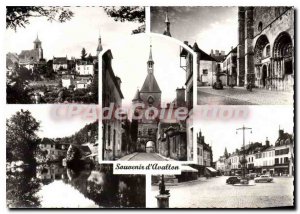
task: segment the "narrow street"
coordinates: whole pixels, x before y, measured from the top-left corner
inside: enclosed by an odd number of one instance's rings
[[[221,176],[208,179],[202,178],[200,180],[184,183],[180,183],[176,186],[167,186],[167,189],[170,190],[170,200],[169,202],[170,208],[189,208],[187,207],[196,208],[257,208],[268,207],[291,206],[293,205],[293,178],[287,177],[275,177],[273,183],[257,183],[253,186],[239,186],[227,185],[226,182],[227,176]],[[152,190],[150,194],[147,203],[147,207],[157,207],[157,202],[155,197],[158,193],[158,186],[152,186]]]
[[[226,87],[222,90],[216,90],[209,87],[198,87],[197,102],[198,105],[280,105],[293,104],[293,93],[289,92],[277,91],[271,91],[264,89],[258,89],[254,88],[252,92],[248,91],[244,88],[240,87],[230,88]]]
[[[130,154],[123,157],[118,160],[122,161],[165,161],[167,160],[155,153],[132,153],[134,154]]]

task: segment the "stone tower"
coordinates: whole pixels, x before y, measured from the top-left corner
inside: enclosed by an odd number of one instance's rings
[[[38,56],[39,60],[43,59],[43,53],[42,44],[38,37],[38,34],[37,37],[34,42],[34,50],[37,50],[38,54]]]
[[[140,97],[145,105],[146,107],[151,106],[158,108],[161,106],[161,91],[154,75],[154,61],[152,55],[152,45],[150,45],[150,49],[149,58],[147,62],[147,69],[148,73],[143,85],[140,91],[139,92]]]
[[[170,22],[168,16],[168,11],[166,12],[165,23],[166,25],[165,30],[163,34],[164,35],[171,37],[170,28]]]

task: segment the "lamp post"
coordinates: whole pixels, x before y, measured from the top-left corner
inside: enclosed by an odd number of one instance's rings
[[[242,171],[242,178],[245,179],[246,162],[246,158],[245,143],[245,132],[246,130],[250,130],[250,133],[252,133],[252,128],[245,127],[243,124],[243,127],[239,128],[236,129],[236,133],[237,135],[238,131],[242,130],[243,134],[243,157],[242,168],[243,166]]]

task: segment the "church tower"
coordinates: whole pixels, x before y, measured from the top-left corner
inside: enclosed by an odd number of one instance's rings
[[[37,50],[38,52],[38,56],[39,60],[42,59],[43,59],[43,53],[42,44],[38,37],[38,34],[37,37],[34,42],[34,50]]]
[[[98,44],[96,52],[97,52],[97,57],[103,49],[102,45],[101,36],[99,32]]]
[[[139,90],[140,99],[142,100],[146,107],[151,106],[158,108],[161,106],[161,91],[154,75],[154,62],[152,54],[152,45],[150,45],[150,49],[149,56],[147,63],[147,75],[143,85],[140,91]]]
[[[166,25],[165,30],[163,34],[164,35],[171,37],[170,28],[170,23],[168,15],[168,11],[166,12],[165,23]]]

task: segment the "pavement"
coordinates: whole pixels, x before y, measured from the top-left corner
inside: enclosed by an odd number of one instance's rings
[[[275,177],[273,183],[256,183],[252,186],[241,186],[227,185],[226,182],[227,176],[222,176],[220,177],[215,177],[207,179],[200,179],[196,181],[181,183],[176,186],[167,186],[166,189],[170,190],[170,200],[169,202],[170,208],[261,208],[272,207],[293,206],[293,193],[294,189],[292,177]],[[158,186],[152,186],[151,191],[147,200],[147,207],[157,207],[157,202],[155,196],[159,193]]]
[[[162,157],[162,156],[155,153],[139,153],[135,152],[137,153],[133,153],[125,156],[119,159],[121,161],[166,161],[166,159]]]
[[[209,87],[198,87],[197,102],[198,105],[289,105],[293,104],[293,92],[277,91],[273,91],[264,89],[260,89],[254,88],[251,92],[242,87],[233,87],[235,88],[226,87],[222,90],[216,90]]]

